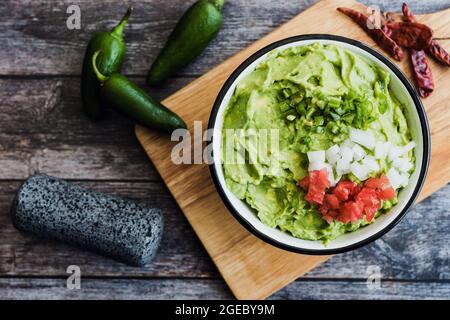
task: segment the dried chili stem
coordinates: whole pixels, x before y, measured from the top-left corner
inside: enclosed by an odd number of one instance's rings
[[[374,41],[384,49],[390,53],[396,60],[401,61],[404,55],[402,49],[388,36],[387,36],[383,30],[374,28],[375,29],[368,28],[368,17],[361,13],[352,9],[343,7],[339,7],[337,10],[351,18],[355,22],[370,36],[374,39]]]

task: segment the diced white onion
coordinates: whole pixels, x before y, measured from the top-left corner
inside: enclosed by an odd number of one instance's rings
[[[343,175],[337,174],[334,176],[334,180],[335,181],[331,182],[331,186],[333,187],[337,185],[337,183],[341,180],[342,176]]]
[[[391,146],[390,142],[377,142],[375,146],[375,158],[378,159],[385,159],[388,154]]]
[[[334,183],[334,178],[333,169],[331,165],[327,163],[326,162],[324,168],[328,169],[327,170],[328,175],[328,179],[331,185],[332,184]]]
[[[398,189],[402,184],[404,181],[404,177],[401,176],[395,168],[390,168],[386,174],[387,178],[388,178],[391,185],[394,189]]]
[[[319,150],[321,151],[315,151],[307,152],[308,159],[310,163],[313,162],[325,162],[325,151],[323,150]]]
[[[380,167],[377,161],[374,157],[368,156],[362,160],[362,164],[368,166],[372,172],[378,172],[380,169]]]
[[[375,148],[375,139],[373,135],[370,131],[365,131],[353,128],[350,128],[350,140],[372,150]]]
[[[340,147],[336,144],[334,145],[325,151],[328,153],[335,154],[339,153]]]
[[[333,167],[330,164],[326,163],[325,162],[325,167],[327,170],[328,175],[328,179],[330,183],[330,186],[333,187],[338,183],[341,178],[341,176],[337,175],[336,178],[333,171]]]
[[[355,162],[351,164],[351,171],[358,179],[362,181],[367,179],[371,170],[367,165],[360,164],[356,162]]]
[[[336,169],[336,173],[338,176],[342,176],[351,172],[350,169],[350,165],[349,168],[344,170],[342,170]]]
[[[402,187],[406,187],[408,185],[409,181],[409,175],[406,173],[404,173],[400,175],[401,179],[401,185]]]
[[[330,154],[332,155],[327,155],[327,162],[333,165],[336,165],[337,161],[342,157],[338,154]]]
[[[340,149],[338,145],[333,145],[333,146],[326,150],[326,158],[329,164],[335,164],[337,161],[339,157],[339,153]]]
[[[311,171],[320,170],[326,167],[329,164],[325,164],[324,162],[310,162],[309,164],[308,171]]]
[[[345,174],[350,172],[350,161],[342,159],[338,159],[336,166],[336,168],[337,172],[341,174]]]
[[[366,155],[366,153],[362,147],[356,144],[352,147],[353,155],[354,160],[359,161],[363,159]]]
[[[334,145],[326,150],[312,151],[307,153],[309,164],[308,171],[320,170],[326,167],[330,185],[335,186],[340,180],[343,174],[351,173],[361,181],[366,180],[372,172],[379,172],[380,168],[379,160],[383,160],[387,158],[393,165],[386,174],[393,188],[396,189],[407,186],[409,179],[409,171],[415,166],[411,163],[409,158],[402,157],[414,148],[415,144],[413,141],[404,146],[394,146],[389,142],[376,142],[372,132],[351,128],[350,131],[350,139],[345,140],[341,145]],[[367,148],[374,151],[374,156],[368,155],[363,147]]]
[[[410,171],[414,166],[411,162],[408,162],[404,163],[401,167],[397,168],[402,172],[406,173]]]
[[[351,162],[353,159],[353,150],[350,148],[346,146],[342,147],[341,147],[340,151],[341,159],[345,162]]]
[[[415,143],[416,142],[412,141],[406,145],[402,147],[401,146],[401,150],[400,155],[405,155],[411,150],[415,148]]]
[[[400,147],[395,146],[391,146],[388,152],[387,158],[391,161],[393,161],[397,158],[400,157],[402,151]]]
[[[410,170],[413,166],[414,165],[410,163],[408,159],[402,158],[400,157],[404,155],[405,155],[411,150],[415,147],[415,142],[413,141],[402,147],[396,146],[391,146],[388,153],[387,157],[389,161],[392,161],[393,166],[403,172],[406,172]]]
[[[340,146],[340,148],[346,147],[352,149],[355,144],[349,139],[346,139]]]
[[[401,172],[405,173],[406,172],[413,168],[413,165],[408,158],[397,158],[392,161],[392,165]]]

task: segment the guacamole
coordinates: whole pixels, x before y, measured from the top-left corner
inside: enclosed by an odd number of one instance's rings
[[[388,143],[398,149],[412,141],[404,113],[405,109],[394,96],[389,88],[390,74],[364,58],[339,46],[315,43],[310,45],[293,47],[283,50],[275,50],[249,74],[239,82],[225,112],[222,136],[222,166],[228,188],[239,198],[246,202],[264,224],[281,230],[301,239],[327,241],[371,223],[365,218],[346,223],[337,220],[325,221],[316,206],[305,200],[305,192],[299,185],[299,181],[308,175],[312,165],[308,158],[308,152],[340,146],[342,151],[350,143],[349,147],[356,145],[350,138],[350,131],[366,133],[378,144]],[[400,177],[392,163],[395,159],[408,162],[407,171],[412,173],[414,160],[411,148],[405,151],[401,158],[375,155],[375,147],[370,145],[358,146],[367,158],[376,163],[375,169],[368,177],[375,177],[392,169]],[[337,179],[345,179],[359,183],[364,183],[363,179],[355,175],[354,171],[337,169],[329,165]],[[396,202],[396,198],[383,202],[375,217],[387,212]],[[408,181],[396,183],[399,191]],[[260,132],[269,133],[265,139],[254,139],[262,136]]]

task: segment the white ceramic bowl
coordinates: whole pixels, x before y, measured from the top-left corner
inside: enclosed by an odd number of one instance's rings
[[[214,128],[212,143],[213,157],[213,162],[210,166],[210,171],[217,189],[227,207],[240,223],[257,236],[267,242],[284,249],[295,252],[306,254],[331,254],[343,252],[357,248],[375,240],[395,226],[413,204],[419,193],[424,182],[429,162],[430,146],[429,129],[425,111],[416,91],[401,71],[383,55],[366,45],[354,40],[338,36],[316,34],[318,35],[303,35],[281,40],[262,49],[250,57],[236,69],[224,85],[214,105],[209,122],[209,129]],[[329,242],[326,246],[320,241],[312,241],[299,239],[277,229],[271,228],[263,224],[256,215],[255,211],[231,192],[225,182],[222,165],[221,152],[223,116],[226,109],[238,83],[266,58],[267,54],[274,50],[281,50],[295,46],[307,45],[315,42],[338,45],[366,58],[389,72],[391,76],[390,88],[406,109],[405,115],[415,143],[416,170],[412,173],[408,186],[400,191],[398,198],[399,203],[387,213],[381,216],[373,223],[354,232],[347,233]]]

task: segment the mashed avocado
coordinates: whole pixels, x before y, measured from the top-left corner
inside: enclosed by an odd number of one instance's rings
[[[224,119],[222,149],[222,159],[228,159],[230,151],[235,161],[223,161],[224,176],[229,189],[238,197],[250,205],[264,224],[281,230],[303,239],[328,241],[369,223],[364,219],[352,224],[334,221],[330,224],[323,220],[316,207],[304,200],[305,193],[298,185],[298,181],[308,174],[307,151],[324,150],[349,138],[349,128],[369,130],[378,141],[388,141],[394,145],[404,145],[411,139],[404,113],[404,109],[389,89],[390,74],[363,58],[339,46],[315,44],[273,52],[238,84],[226,110]],[[261,130],[275,129],[277,133],[277,142],[271,141],[270,136],[263,144],[255,138]],[[385,201],[378,215],[387,211],[395,201]],[[386,172],[390,166],[387,161],[380,160],[380,172]],[[357,180],[352,174],[347,174],[346,179]],[[231,139],[232,149],[226,148]]]

